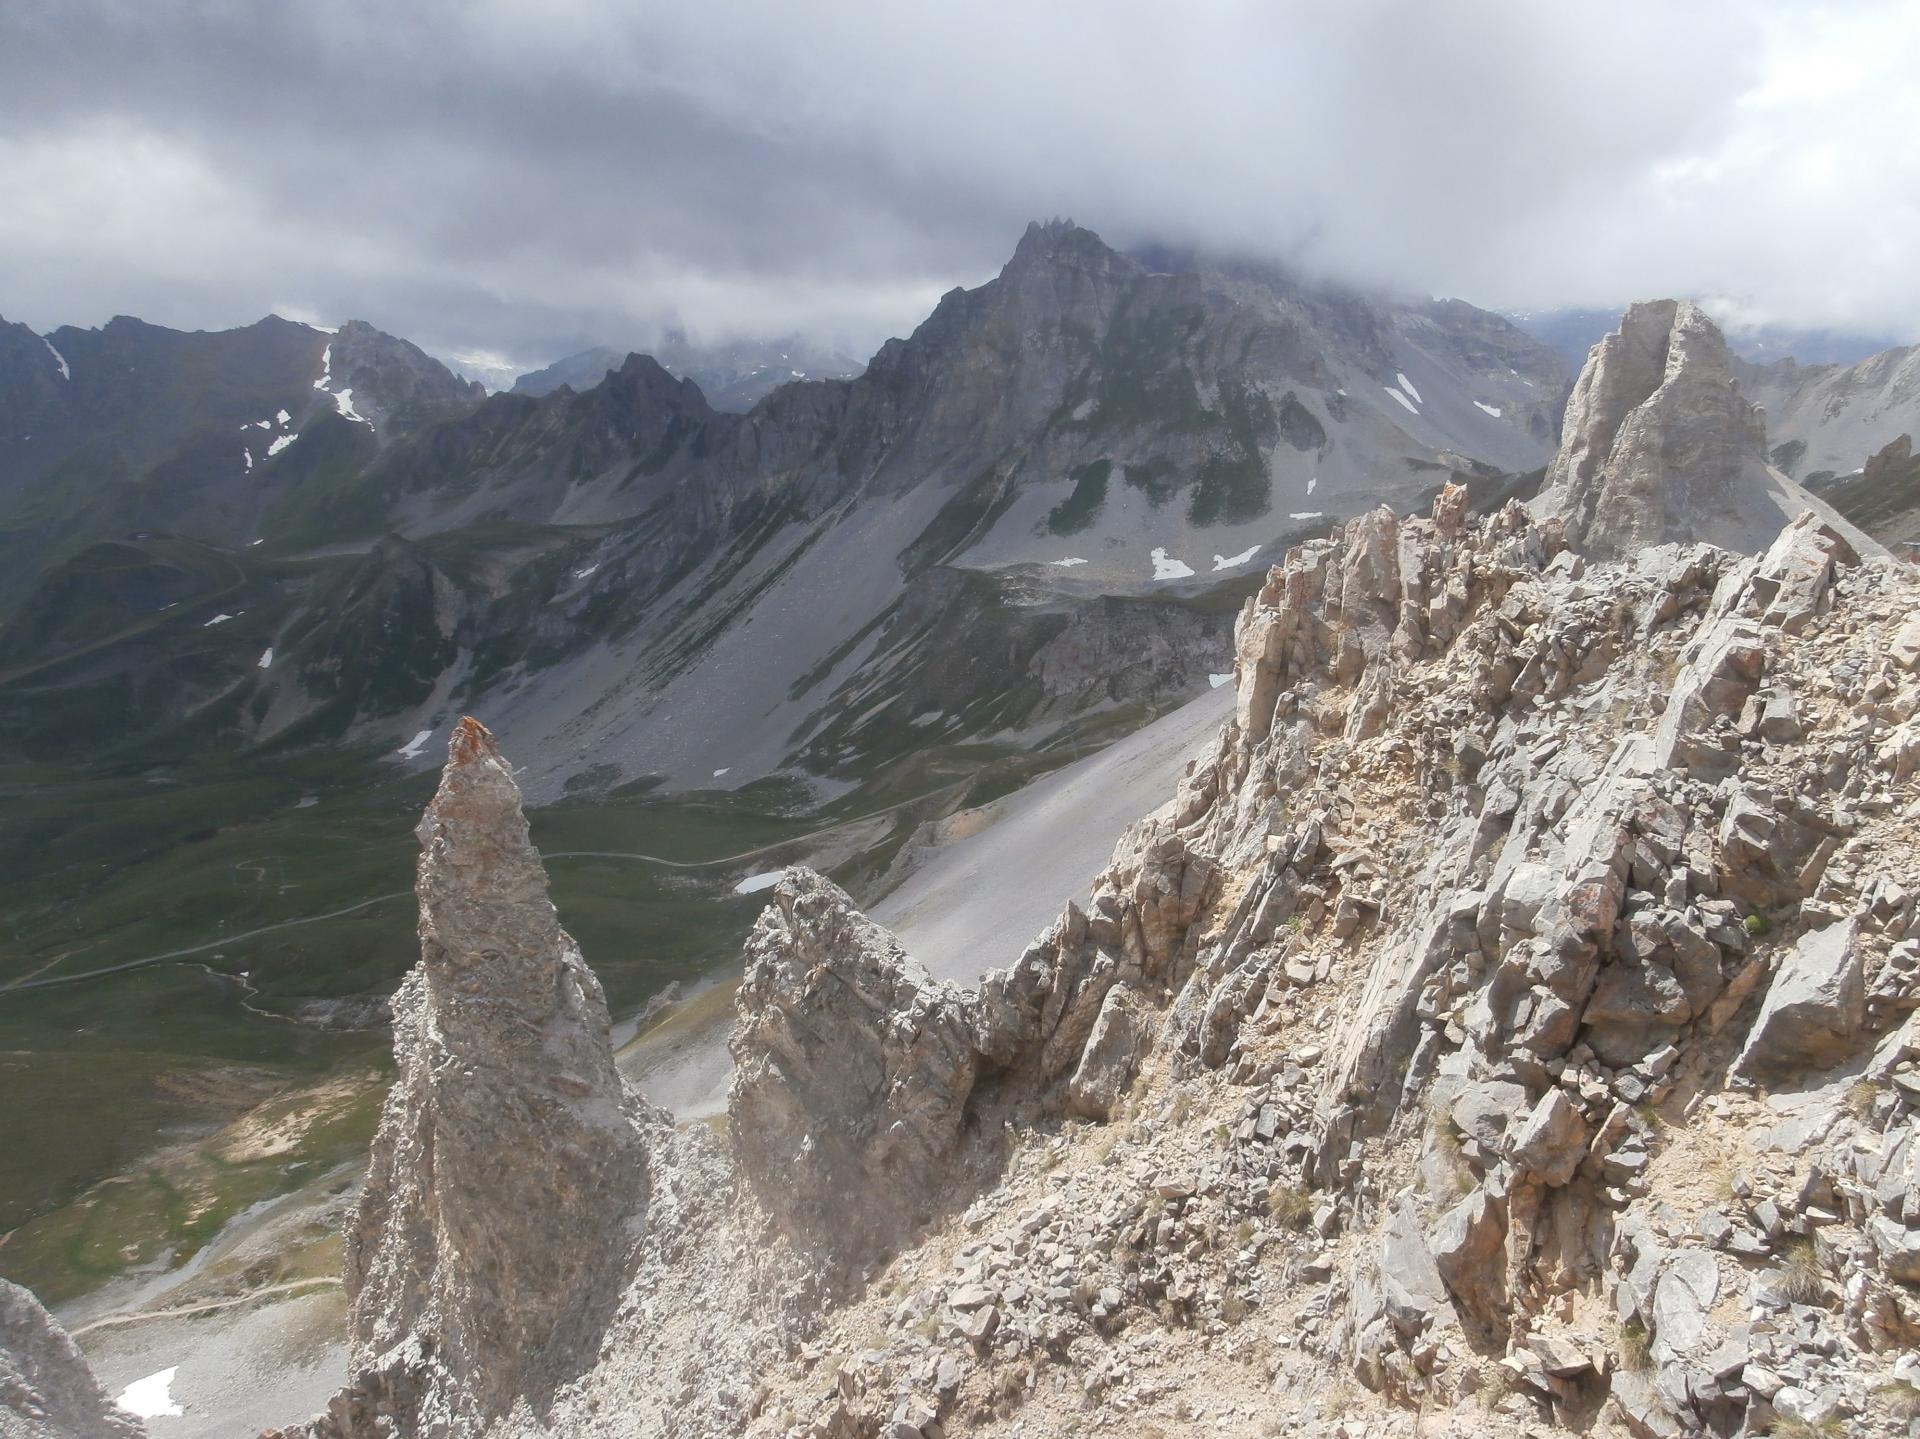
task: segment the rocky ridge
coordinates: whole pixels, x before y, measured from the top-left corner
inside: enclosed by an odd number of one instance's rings
[[[1801,364],[1789,358],[1765,365],[1738,364],[1737,372],[1743,391],[1766,408],[1773,458],[1783,471],[1810,485],[1859,472],[1869,457],[1903,433],[1920,433],[1920,345],[1891,348],[1850,364]]]
[[[1085,914],[1073,908],[1010,972],[863,1017],[803,1004],[823,1054],[876,1043],[885,1075],[938,1067],[942,1102],[917,1114],[910,1088],[847,1092],[830,1066],[786,1068],[796,1107],[856,1125],[958,1181],[950,1211],[769,1384],[751,1434],[998,1433],[1018,1411],[1029,1433],[1135,1416],[1167,1426],[1258,1419],[1300,1433],[1410,1432],[1417,1411],[1431,1433],[1538,1432],[1543,1423],[1641,1434],[1846,1423],[1850,1432],[1902,1432],[1913,1394],[1914,1230],[1907,1227],[1916,1053],[1914,716],[1920,702],[1914,580],[1807,517],[1754,560],[1705,546],[1665,547],[1596,571],[1518,509],[1466,526],[1450,494],[1427,520],[1376,513],[1292,554],[1240,619],[1239,714],[1169,807],[1130,836]],[[810,877],[792,876],[775,907],[827,907],[860,941],[812,956],[813,993],[830,993],[853,966],[871,995],[902,972],[894,951]],[[1023,1127],[984,1189],[955,1157],[959,1108]],[[755,966],[742,993],[743,1035],[768,1022]],[[825,1389],[806,1373],[837,1352]]]

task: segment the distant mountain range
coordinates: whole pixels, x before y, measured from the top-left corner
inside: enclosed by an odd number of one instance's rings
[[[786,378],[743,414],[723,411],[695,378],[633,355],[593,383],[601,355],[490,397],[402,341],[357,323],[330,334],[275,318],[226,334],[181,335],[129,320],[41,337],[14,325],[0,339],[0,429],[7,437],[0,543],[9,562],[0,596],[0,745],[24,754],[100,753],[187,727],[198,744],[407,739],[473,707],[538,763],[527,784],[548,797],[589,768],[605,783],[654,776],[685,787],[797,768],[828,783],[857,778],[933,742],[1028,730],[1126,704],[1189,695],[1227,664],[1226,615],[1285,540],[1382,503],[1409,508],[1456,475],[1490,496],[1551,454],[1569,375],[1553,352],[1499,317],[1458,302],[1408,304],[1308,283],[1283,271],[1192,260],[1172,271],[1120,255],[1087,230],[1033,225],[998,279],[949,294],[909,339],[889,341],[856,378]],[[736,387],[766,367],[743,346]],[[789,372],[821,362],[789,348]]]
[[[840,353],[822,350],[796,336],[773,340],[741,340],[713,346],[696,345],[675,331],[647,351],[673,376],[693,380],[714,409],[744,414],[776,387],[799,379],[853,379],[865,367],[858,361]],[[623,364],[629,351],[597,346],[566,357],[536,371],[521,375],[510,387],[514,393],[543,397],[564,385],[580,392],[593,387]]]

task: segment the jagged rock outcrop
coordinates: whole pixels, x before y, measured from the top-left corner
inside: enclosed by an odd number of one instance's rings
[[[137,1419],[116,1407],[105,1393],[73,1340],[26,1289],[0,1279],[0,1435],[7,1439],[139,1439],[147,1432]]]
[[[843,890],[803,867],[782,878],[746,945],[746,972],[737,995],[738,1023],[729,1042],[736,1063],[728,1109],[736,1151],[744,1174],[791,1233],[833,1255],[866,1259],[898,1242],[954,1185],[953,1164],[979,1065],[972,1025],[960,990],[935,981],[906,955],[892,935],[857,911]]]
[[[1089,914],[1073,907],[1013,965],[966,989],[933,980],[837,886],[802,868],[783,877],[749,940],[731,1048],[736,1066],[728,1111],[741,1171],[785,1230],[838,1265],[858,1266],[884,1255],[938,1211],[960,1206],[997,1171],[1008,1119],[1030,1123],[1046,1112],[1111,1110],[1157,1029],[1139,995],[1162,992],[1182,962],[1177,933],[1192,921],[1212,876],[1165,833],[1144,825],[1129,863],[1097,885]]]
[[[627,1257],[645,1222],[649,1182],[642,1103],[627,1092],[614,1066],[601,986],[558,921],[510,769],[484,727],[469,717],[455,727],[441,784],[418,828],[421,959],[393,1000],[397,1076],[377,1134],[364,1193],[345,1239],[353,1378],[315,1432],[326,1435],[468,1433],[524,1400],[539,1412],[557,1384],[589,1366],[619,1296]]]
[[[1691,303],[1662,300],[1636,303],[1626,311],[1620,327],[1594,347],[1567,403],[1560,449],[1548,467],[1545,487],[1534,503],[1535,514],[1560,521],[1569,543],[1590,561],[1627,559],[1643,548],[1664,543],[1705,541],[1748,554],[1767,545],[1785,520],[1808,508],[1845,528],[1847,523],[1767,463],[1765,414],[1740,395],[1725,338],[1704,311]]]

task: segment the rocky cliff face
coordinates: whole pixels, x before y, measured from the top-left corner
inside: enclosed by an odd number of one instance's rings
[[[0,1279],[0,1434],[9,1439],[140,1439],[147,1432],[137,1419],[116,1407],[101,1388],[75,1343],[27,1290]]]
[[[397,1077],[376,1137],[369,1176],[345,1243],[354,1378],[317,1432],[333,1434],[464,1432],[522,1402],[543,1411],[555,1387],[590,1364],[619,1296],[628,1256],[645,1223],[649,1184],[643,1106],[627,1093],[613,1065],[606,1010],[599,984],[556,918],[510,770],[485,728],[468,718],[455,731],[441,785],[418,829],[421,959],[393,1001]]]

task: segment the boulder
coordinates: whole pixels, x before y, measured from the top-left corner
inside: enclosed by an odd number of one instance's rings
[[[1491,1151],[1498,1149],[1511,1122],[1524,1113],[1528,1098],[1525,1087],[1512,1081],[1490,1080],[1470,1084],[1464,1088],[1452,1104],[1450,1111],[1452,1122],[1462,1134]]]
[[[1145,1003],[1129,985],[1116,985],[1108,991],[1079,1063],[1068,1085],[1068,1106],[1073,1112],[1102,1121],[1109,1119],[1133,1078],[1154,1038],[1154,1017]]]
[[[1513,1162],[1550,1187],[1567,1184],[1586,1156],[1587,1125],[1565,1092],[1557,1087],[1547,1092],[1513,1134],[1510,1153]]]
[[[1809,1069],[1825,1069],[1847,1058],[1859,1042],[1866,1019],[1866,990],[1856,922],[1849,920],[1806,933],[1783,958],[1766,991],[1764,1002],[1735,1065],[1735,1072],[1759,1080],[1785,1078]]]
[[[1684,1249],[1675,1254],[1657,1283],[1652,1304],[1653,1327],[1657,1341],[1669,1355],[1685,1354],[1697,1345],[1705,1332],[1706,1318],[1718,1295],[1720,1276],[1713,1254],[1699,1249]]]
[[[1484,1186],[1479,1186],[1440,1216],[1432,1231],[1428,1246],[1438,1270],[1457,1303],[1483,1325],[1504,1330],[1506,1324],[1505,1259],[1505,1218],[1503,1208],[1492,1200]]]
[[[1444,1281],[1425,1240],[1420,1221],[1411,1201],[1403,1199],[1394,1209],[1388,1221],[1379,1253],[1379,1293],[1388,1318],[1402,1335],[1412,1337],[1436,1325],[1453,1321],[1453,1312]]]

